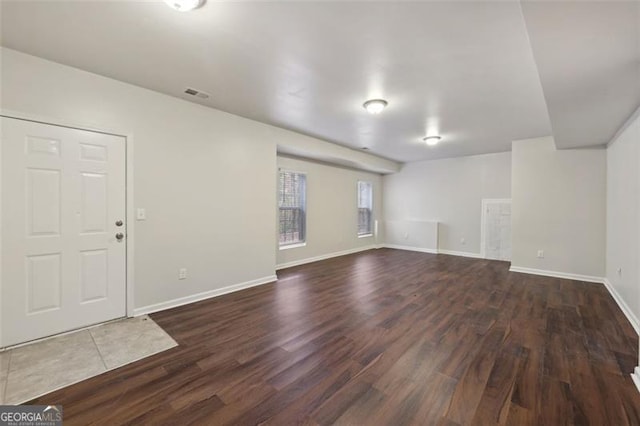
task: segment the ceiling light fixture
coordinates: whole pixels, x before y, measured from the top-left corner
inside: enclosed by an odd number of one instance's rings
[[[440,136],[434,136],[428,136],[423,138],[423,141],[429,146],[433,146],[437,145],[441,138]]]
[[[167,5],[174,9],[178,11],[184,12],[189,11],[196,9],[200,7],[204,4],[206,0],[164,0]]]
[[[363,105],[363,107],[371,114],[378,114],[384,110],[384,109],[388,104],[389,103],[385,100],[381,99],[374,99],[366,101]]]

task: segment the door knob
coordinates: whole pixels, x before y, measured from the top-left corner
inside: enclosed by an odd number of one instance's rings
[[[124,237],[124,234],[122,233],[117,233],[115,236],[118,241],[122,241]]]
[[[117,220],[115,223],[116,226],[121,227],[123,225],[123,221],[121,220]]]

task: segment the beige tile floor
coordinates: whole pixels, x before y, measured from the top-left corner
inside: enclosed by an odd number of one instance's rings
[[[109,323],[8,350],[0,353],[0,404],[19,404],[57,389],[100,374],[176,346],[176,342],[148,316],[142,316]]]

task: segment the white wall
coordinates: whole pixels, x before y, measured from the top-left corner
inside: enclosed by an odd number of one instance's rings
[[[606,166],[606,151],[602,149],[557,150],[552,137],[515,141],[512,148],[512,241],[513,245],[512,268],[525,268],[602,278],[605,272]],[[537,258],[537,250],[544,250],[544,259]]]
[[[399,173],[383,176],[383,214],[386,221],[439,221],[439,249],[451,251],[479,254],[481,234],[481,199],[486,198],[509,198],[511,193],[511,153],[500,153],[411,163],[405,164]],[[460,242],[464,237],[465,243]]]
[[[274,275],[276,260],[274,248],[276,242],[275,192],[276,188],[276,148],[278,144],[312,146],[317,151],[327,150],[331,156],[362,165],[369,162],[375,169],[394,169],[396,163],[288,131],[194,104],[134,86],[3,48],[0,52],[2,56],[1,105],[3,112],[14,112],[31,117],[56,120],[132,136],[134,145],[134,206],[147,208],[147,221],[135,223],[135,307],[143,307]],[[188,267],[188,279],[183,281],[177,279],[179,267]]]
[[[606,278],[635,318],[636,327],[640,316],[640,115],[636,115],[625,130],[607,147],[607,220],[606,267]]]
[[[357,180],[370,181],[373,185],[373,193],[374,221],[381,217],[381,175],[369,173],[293,158],[278,156],[278,166],[283,169],[304,172],[307,176],[307,214],[306,243],[304,247],[289,248],[281,250],[276,246],[278,265],[283,265],[343,251],[371,248],[376,244],[374,236],[358,238],[357,233],[358,214],[357,205]]]
[[[437,221],[396,220],[384,220],[382,227],[384,234],[384,244],[391,248],[408,249],[432,253],[438,253],[438,231],[439,225]]]

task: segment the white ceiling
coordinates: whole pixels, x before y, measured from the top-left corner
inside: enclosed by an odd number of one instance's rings
[[[191,13],[177,13],[159,1],[2,1],[2,42],[4,46],[196,102],[182,93],[187,86],[211,93],[211,98],[199,103],[354,148],[368,147],[370,152],[399,161],[413,161],[511,150],[511,140],[548,135],[554,130],[559,147],[602,144],[640,103],[640,91],[634,91],[631,72],[639,65],[637,21],[631,22],[610,2],[599,8],[580,2],[562,7],[564,21],[553,3],[525,4],[523,9],[518,1],[422,2],[212,2]],[[379,116],[368,115],[361,105],[366,99],[382,97],[389,101],[389,107]],[[426,147],[420,139],[428,132],[438,132],[444,140],[434,148]],[[594,66],[593,56],[601,53],[608,63]],[[606,20],[594,28],[593,19],[604,16]],[[623,4],[629,11],[639,4],[632,1]],[[604,42],[595,36],[616,33]],[[588,49],[581,45],[582,39],[590,42]]]
[[[558,2],[523,2],[522,6],[533,51],[544,91],[556,143],[559,148],[569,148],[599,145],[608,143],[623,123],[640,105],[640,1],[562,1]]]

